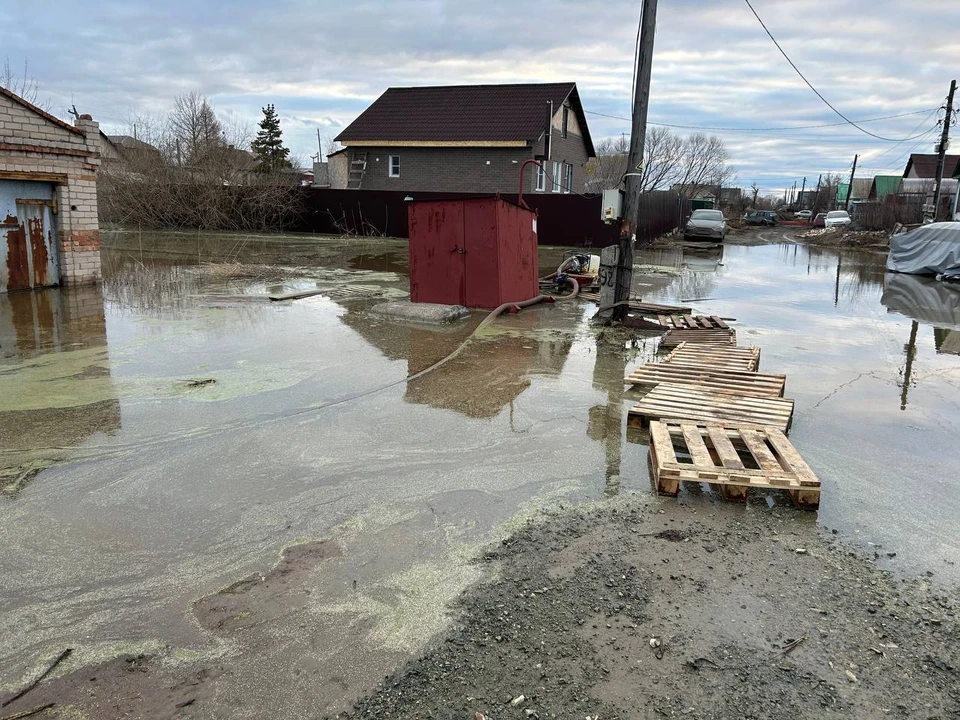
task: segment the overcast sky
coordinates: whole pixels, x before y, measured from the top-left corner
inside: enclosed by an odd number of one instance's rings
[[[166,113],[175,94],[195,90],[208,95],[222,116],[256,123],[263,104],[275,103],[288,146],[303,159],[316,152],[316,130],[334,136],[388,86],[556,81],[576,81],[587,112],[626,117],[630,114],[631,74],[640,1],[410,0],[258,0],[127,0],[117,1],[3,0],[9,21],[2,53],[18,68],[26,58],[31,73],[40,81],[43,104],[62,118],[71,103],[94,116],[108,132],[122,131],[136,113]],[[937,115],[952,78],[960,78],[960,0],[751,0],[765,22],[810,81],[848,118],[859,120],[903,113],[921,113],[863,124],[885,138],[900,139],[928,132],[923,138],[896,144],[867,136],[849,125],[784,132],[769,129],[841,122],[800,80],[765,34],[743,0],[660,0],[649,121],[723,128],[761,128],[747,132],[716,131],[728,144],[741,186],[757,182],[770,191],[825,172],[848,172],[854,153],[859,153],[864,174],[901,173],[909,152],[932,152]],[[629,132],[629,122],[588,114],[594,140]]]

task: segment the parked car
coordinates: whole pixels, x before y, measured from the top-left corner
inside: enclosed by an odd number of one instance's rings
[[[695,240],[714,240],[724,242],[726,231],[726,223],[722,212],[718,210],[706,209],[699,209],[694,211],[684,227],[684,240],[688,241]]]
[[[822,228],[825,227],[825,221],[827,213],[821,212],[816,215],[812,223],[813,227],[818,227]]]
[[[779,224],[779,219],[776,213],[771,211],[755,211],[744,216],[744,223],[748,225],[773,226]]]
[[[843,210],[836,210],[827,213],[824,221],[824,225],[826,228],[837,227],[845,227],[850,225],[852,221],[848,213]]]
[[[795,213],[794,217],[797,219],[807,220],[811,219],[812,215],[812,210],[800,210]]]

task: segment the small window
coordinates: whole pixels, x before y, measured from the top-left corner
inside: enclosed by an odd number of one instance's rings
[[[572,190],[573,178],[573,164],[564,164],[564,192],[569,194]]]
[[[541,192],[545,191],[546,173],[545,168],[543,163],[539,163],[537,166],[536,177],[536,191]]]
[[[569,111],[568,107],[564,106],[562,110],[562,118],[561,137],[566,138],[568,133]]]
[[[552,173],[552,192],[558,193],[562,191],[562,178],[561,174],[562,170],[562,163],[558,162],[553,162]]]
[[[400,157],[397,155],[390,155],[388,158],[388,176],[396,178],[400,177]]]

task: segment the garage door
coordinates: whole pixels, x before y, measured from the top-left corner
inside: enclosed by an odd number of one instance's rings
[[[54,186],[49,183],[0,180],[0,292],[19,290],[59,284],[58,254],[53,211]]]

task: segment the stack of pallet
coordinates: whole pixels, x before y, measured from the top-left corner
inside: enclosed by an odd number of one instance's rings
[[[726,500],[744,501],[750,488],[777,488],[786,490],[797,507],[818,507],[821,483],[786,437],[792,421],[794,401],[784,397],[786,379],[783,375],[759,373],[760,349],[756,347],[737,348],[734,332],[724,325],[706,327],[699,319],[668,320],[660,319],[661,324],[675,323],[664,339],[674,332],[702,333],[679,341],[662,362],[644,364],[625,379],[627,385],[653,387],[629,412],[631,424],[650,427],[650,460],[659,493],[675,496],[682,481],[705,482],[718,486]],[[715,331],[716,335],[701,335]]]

